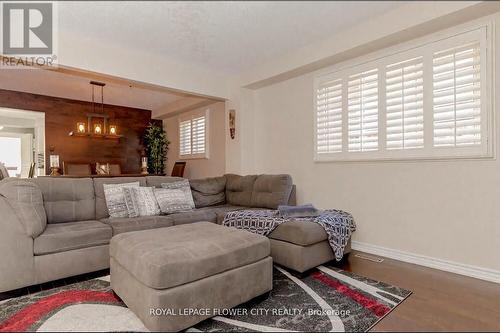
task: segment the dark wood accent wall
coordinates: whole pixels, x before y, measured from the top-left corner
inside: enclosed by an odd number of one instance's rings
[[[104,112],[110,116],[110,121],[118,127],[118,133],[124,136],[119,139],[110,139],[83,137],[68,137],[69,132],[75,131],[77,122],[87,122],[86,114],[93,112],[92,103],[81,101],[46,96],[0,89],[0,106],[10,108],[44,112],[45,118],[46,169],[48,174],[50,149],[54,149],[52,153],[60,156],[61,169],[63,161],[74,162],[91,162],[94,168],[96,163],[117,162],[121,164],[122,173],[140,173],[140,160],[143,149],[142,138],[147,125],[151,122],[151,111],[147,110],[109,105],[105,105]]]

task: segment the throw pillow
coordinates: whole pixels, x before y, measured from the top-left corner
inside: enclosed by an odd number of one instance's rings
[[[193,209],[192,196],[189,200],[184,189],[178,188],[155,188],[154,193],[159,206],[162,213],[167,214],[189,211]]]
[[[0,195],[3,196],[10,205],[16,215],[22,223],[27,234],[28,235],[34,238],[38,237],[46,228],[47,220],[45,209],[43,203],[43,197],[40,188],[35,184],[29,181],[21,180],[14,180],[13,177],[0,182]]]
[[[195,208],[195,204],[193,198],[189,181],[190,180],[184,179],[183,180],[169,183],[163,183],[162,182],[161,187],[165,189],[177,189],[182,190],[185,196],[185,203],[189,205],[191,210]]]
[[[139,187],[139,182],[131,182],[133,183],[109,184],[103,184],[104,191],[106,203],[110,217],[128,217],[128,212],[124,196],[123,188],[130,187]]]
[[[208,178],[193,180],[189,181],[191,188],[194,201],[196,208],[200,208],[220,204],[224,204],[226,200],[225,192],[226,182],[226,177],[214,177],[212,178]]]
[[[123,192],[128,213],[128,217],[149,216],[154,216],[160,214],[160,209],[156,200],[152,187],[122,187]]]
[[[315,217],[320,216],[320,211],[311,204],[304,204],[306,205],[294,206],[282,205],[278,206],[278,213],[280,217],[288,218]]]

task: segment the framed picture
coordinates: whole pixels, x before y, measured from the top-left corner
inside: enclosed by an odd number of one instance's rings
[[[236,110],[232,109],[230,110],[229,111],[229,123],[230,135],[231,139],[235,139],[235,130],[236,130],[235,126],[236,122],[235,117],[235,111]]]

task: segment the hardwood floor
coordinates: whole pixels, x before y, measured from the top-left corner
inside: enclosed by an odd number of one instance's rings
[[[374,327],[371,331],[468,331],[472,332],[483,331],[500,331],[500,284],[493,283],[398,261],[384,258],[384,262],[378,263],[355,257],[355,250],[349,257],[348,262],[339,268],[341,268],[363,276],[398,286],[412,291],[414,293]]]
[[[371,331],[500,331],[500,284],[492,283],[424,267],[384,258],[384,262],[378,263],[355,257],[356,250],[340,268],[370,278],[411,290],[414,293],[374,327]],[[22,289],[7,293],[0,293],[0,300],[72,283],[102,276],[109,274],[109,270],[105,270],[80,276]]]

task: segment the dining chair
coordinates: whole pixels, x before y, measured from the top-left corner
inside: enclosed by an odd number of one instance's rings
[[[87,176],[92,174],[91,165],[90,163],[81,163],[67,162],[63,162],[63,171],[64,175],[77,176]]]
[[[173,167],[171,175],[173,177],[183,177],[186,164],[186,162],[176,161]]]
[[[110,163],[109,166],[109,174],[112,175],[120,175],[122,174],[121,169],[121,165],[117,163]]]

